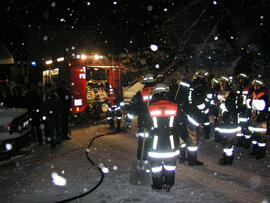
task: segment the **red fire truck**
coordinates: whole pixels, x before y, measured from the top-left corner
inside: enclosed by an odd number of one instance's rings
[[[121,79],[122,75],[126,73],[127,68],[122,67],[119,62],[114,62],[110,59],[108,57],[94,54],[88,55],[74,55],[70,57],[62,57],[55,60],[49,60],[45,61],[45,68],[43,71],[43,84],[50,82],[56,85],[63,80],[70,82],[70,90],[72,99],[71,112],[76,116],[87,113],[97,114],[101,112],[102,106],[107,100],[111,100],[117,97],[122,97],[122,88]]]

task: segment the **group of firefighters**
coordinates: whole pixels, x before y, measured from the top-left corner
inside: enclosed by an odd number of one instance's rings
[[[211,129],[214,129],[214,138],[216,142],[220,142],[222,146],[222,158],[217,162],[221,165],[232,165],[234,157],[234,147],[252,148],[250,155],[255,156],[256,160],[265,157],[266,149],[266,137],[268,130],[268,98],[264,82],[259,77],[254,79],[250,82],[250,78],[244,73],[239,73],[234,79],[225,76],[215,77],[211,77],[207,71],[203,70],[198,70],[194,75],[192,79],[184,78],[174,84],[169,86],[162,82],[156,81],[153,74],[148,74],[143,77],[143,81],[144,87],[133,96],[128,107],[124,127],[124,131],[128,130],[132,121],[137,115],[138,141],[137,158],[139,162],[142,159],[150,162],[152,173],[152,188],[158,190],[164,189],[168,192],[174,184],[175,178],[176,162],[178,158],[180,164],[187,161],[190,166],[199,165],[203,165],[203,163],[197,159],[198,145],[198,135],[201,130],[204,134],[205,139],[209,139]],[[121,117],[120,113],[117,117]],[[212,124],[210,127],[210,120]]]

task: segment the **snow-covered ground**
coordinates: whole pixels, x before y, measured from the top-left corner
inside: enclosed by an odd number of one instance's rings
[[[152,191],[150,187],[130,185],[129,180],[130,168],[136,157],[137,139],[135,135],[136,131],[136,122],[134,121],[130,132],[113,134],[100,137],[90,146],[88,154],[97,166],[103,166],[108,170],[102,183],[96,190],[86,196],[71,202],[192,202],[262,202],[266,203],[270,201],[270,152],[268,146],[267,153],[267,157],[260,160],[256,160],[249,155],[247,150],[236,148],[236,157],[233,166],[219,166],[217,162],[221,155],[221,147],[214,140],[212,136],[210,140],[205,140],[201,135],[200,139],[199,152],[199,159],[205,162],[204,166],[188,166],[186,163],[177,165],[175,185],[169,193],[164,191],[160,192]],[[54,149],[50,149],[49,145],[38,146],[34,147],[32,154],[12,162],[0,165],[0,188],[1,202],[54,202],[64,200],[85,193],[95,186],[99,181],[101,176],[96,166],[94,166],[86,159],[86,151],[89,140],[98,135],[104,135],[110,132],[106,123],[103,120],[100,124],[88,127],[83,127],[72,130],[72,140],[65,141]],[[60,182],[55,179],[56,174],[64,179]],[[54,174],[54,182],[51,176]],[[64,186],[59,185],[61,182]]]

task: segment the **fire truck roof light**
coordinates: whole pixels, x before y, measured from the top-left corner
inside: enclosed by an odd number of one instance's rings
[[[51,60],[47,60],[45,63],[48,65],[53,63],[53,61]]]
[[[94,59],[96,59],[96,60],[100,58],[100,56],[98,55],[94,55]]]
[[[36,61],[32,61],[31,64],[32,66],[36,66],[37,65]]]
[[[77,59],[80,59],[81,57],[81,55],[77,55]]]
[[[59,57],[61,58],[57,58],[57,62],[59,62],[64,61],[64,57]]]
[[[87,58],[86,55],[81,55],[81,59],[86,59]]]

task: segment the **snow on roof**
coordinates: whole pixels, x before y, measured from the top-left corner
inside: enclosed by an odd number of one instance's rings
[[[123,96],[126,98],[131,98],[140,90],[144,87],[144,86],[142,83],[138,82],[136,83],[130,87],[124,88],[123,92]]]

